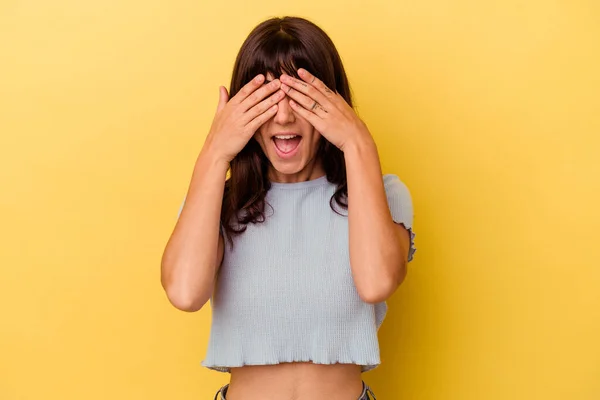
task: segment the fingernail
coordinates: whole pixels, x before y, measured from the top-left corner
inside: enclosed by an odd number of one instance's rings
[[[263,75],[261,74],[256,77],[255,78],[255,82],[257,82],[257,83],[261,81],[262,81],[263,77]]]

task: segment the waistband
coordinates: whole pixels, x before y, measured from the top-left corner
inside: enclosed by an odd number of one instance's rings
[[[357,400],[376,400],[375,394],[373,392],[367,384],[363,381],[362,382],[363,386],[363,390],[361,394]],[[221,400],[227,400],[226,397],[226,393],[229,386],[229,384],[225,385],[219,389],[215,395],[214,400],[218,400],[219,395],[221,395]]]

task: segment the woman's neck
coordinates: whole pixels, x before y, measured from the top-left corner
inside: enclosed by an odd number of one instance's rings
[[[296,173],[291,174],[287,174],[280,172],[276,170],[271,166],[269,168],[269,180],[273,182],[287,183],[291,183],[307,181],[313,180],[321,177],[325,175],[325,171],[320,161],[315,160],[310,162],[301,170]]]

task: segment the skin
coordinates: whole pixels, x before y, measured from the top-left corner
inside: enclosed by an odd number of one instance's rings
[[[274,117],[269,120],[259,128],[254,137],[271,163],[269,170],[269,179],[274,182],[287,182],[285,183],[313,180],[326,174],[321,163],[317,158],[317,151],[319,143],[322,138],[320,133],[304,118],[296,113],[289,104],[291,97],[285,96],[278,104],[278,110]],[[271,139],[277,132],[292,132],[302,136],[298,153],[291,159],[284,160],[277,156]],[[266,82],[274,81],[275,77],[269,73],[266,78]]]
[[[231,161],[243,148],[261,126],[275,115],[278,109],[278,102],[285,97],[285,92],[281,91],[279,79],[264,86],[265,77],[261,74],[249,82],[234,96],[230,99],[226,87],[219,87],[219,102],[209,133],[196,161],[183,208],[163,253],[161,261],[161,283],[170,302],[173,306],[183,311],[192,312],[200,310],[209,299],[214,291],[215,281],[224,255],[224,240],[220,232],[220,215],[227,172]]]

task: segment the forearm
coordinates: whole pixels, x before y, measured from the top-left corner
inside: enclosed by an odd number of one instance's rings
[[[383,183],[381,168],[376,146],[371,136],[365,134],[345,147],[344,152],[346,163],[348,189],[349,239],[351,268],[357,289],[363,300],[372,303],[385,300],[391,295],[404,278],[406,267],[403,259],[401,242],[395,225],[391,217]]]
[[[200,308],[208,299],[212,293],[215,275],[218,267],[220,218],[225,180],[228,164],[220,161],[204,148],[197,159],[183,209],[163,254],[161,269],[161,281],[171,302],[178,308],[193,311]]]

